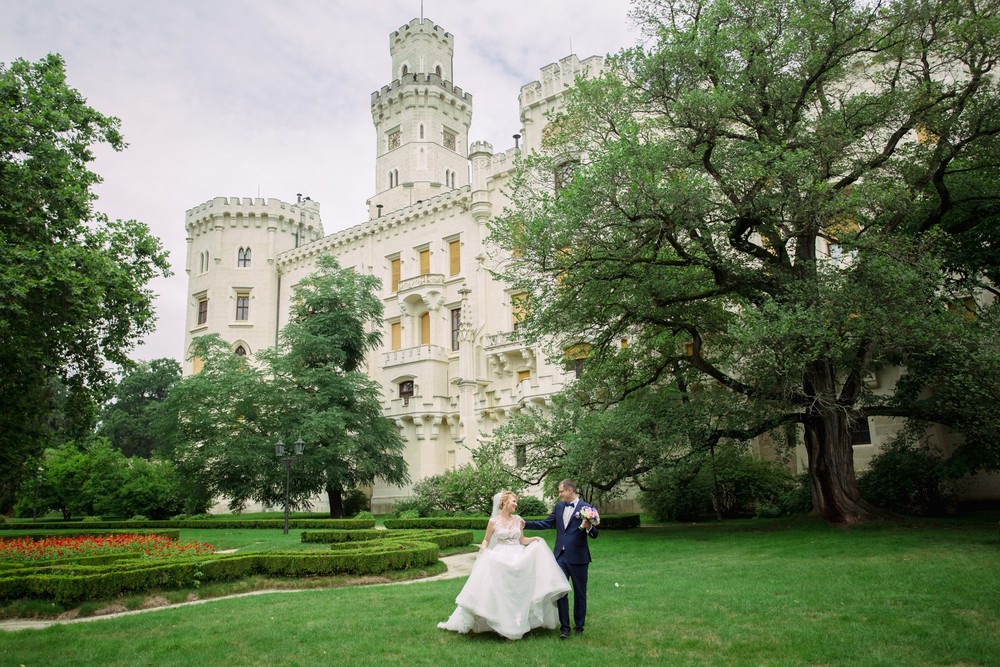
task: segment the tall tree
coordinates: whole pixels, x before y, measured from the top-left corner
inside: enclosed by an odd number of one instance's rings
[[[290,446],[300,436],[307,446],[289,479],[290,496],[297,506],[318,493],[328,493],[331,516],[342,516],[344,493],[379,479],[399,485],[409,480],[402,453],[404,445],[394,424],[382,415],[380,387],[361,372],[366,354],[380,343],[382,304],[376,295],[377,279],[340,268],[332,257],[321,257],[314,274],[300,282],[289,323],[282,332],[280,347],[260,352],[254,362],[232,354],[230,347],[214,335],[195,340],[195,354],[204,360],[203,371],[180,381],[171,391],[167,402],[176,418],[177,443],[173,456],[182,472],[200,479],[214,492],[229,498],[232,509],[242,508],[249,500],[278,505],[283,501],[285,473],[274,460],[274,444],[281,438]]]
[[[651,35],[650,44],[610,57],[601,78],[581,81],[547,135],[545,151],[528,159],[514,185],[514,209],[495,224],[495,240],[513,251],[498,273],[532,295],[531,335],[566,345],[587,341],[594,361],[610,375],[594,400],[610,404],[646,387],[679,392],[678,399],[696,407],[702,396],[688,388],[705,385],[726,390],[734,405],[709,436],[747,438],[785,424],[798,424],[804,436],[815,509],[829,521],[862,522],[875,512],[860,497],[855,480],[850,432],[858,420],[881,414],[943,424],[965,433],[957,457],[971,469],[1000,465],[1000,420],[978,409],[1000,398],[1000,366],[994,284],[995,258],[955,249],[980,247],[977,239],[994,239],[1000,200],[1000,103],[992,74],[1000,53],[1000,7],[966,0],[752,0],[655,0],[637,3],[636,15]],[[902,369],[900,381],[873,393],[865,378],[890,366]],[[961,303],[970,303],[969,317],[953,316]],[[561,189],[553,194],[553,174],[559,173]]]
[[[67,84],[63,60],[55,54],[34,63],[18,60],[0,67],[0,341],[0,504],[8,503],[24,462],[46,446],[50,431],[48,422],[59,387],[70,395],[64,404],[86,409],[62,411],[64,417],[85,419],[84,430],[93,426],[92,393],[105,385],[115,365],[128,365],[128,352],[153,326],[152,294],[147,285],[153,277],[170,274],[166,255],[144,223],[109,219],[93,210],[93,187],[102,179],[88,168],[96,144],[106,144],[118,151],[125,147],[116,118],[105,116],[88,106],[82,95]]]
[[[160,447],[162,438],[169,434],[158,428],[163,403],[170,389],[181,378],[181,365],[171,357],[139,362],[134,368],[125,371],[111,392],[111,398],[101,410],[98,434],[107,438],[113,446],[123,452],[126,457],[139,456],[147,459]]]

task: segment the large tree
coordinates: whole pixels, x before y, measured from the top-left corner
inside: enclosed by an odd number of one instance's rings
[[[92,148],[103,143],[118,151],[125,147],[117,119],[93,110],[80,93],[67,84],[64,63],[58,55],[50,55],[34,64],[20,59],[0,67],[0,341],[0,503],[7,502],[25,461],[51,442],[50,414],[60,394],[69,394],[62,404],[82,409],[61,412],[66,417],[84,420],[83,431],[93,426],[93,392],[106,384],[115,365],[128,365],[128,353],[154,326],[153,295],[147,286],[153,277],[169,274],[168,260],[159,242],[142,222],[111,220],[95,211],[93,187],[102,180],[88,166],[94,157]]]
[[[961,0],[763,0],[681,0],[640,2],[635,13],[650,35],[649,43],[608,58],[602,77],[581,81],[547,133],[544,150],[527,160],[513,187],[514,209],[495,224],[495,241],[513,251],[498,273],[532,295],[530,335],[566,346],[586,341],[605,386],[591,395],[591,403],[613,404],[638,390],[668,391],[696,415],[703,400],[728,394],[731,406],[713,409],[696,441],[709,443],[721,436],[742,439],[794,424],[804,436],[815,509],[829,521],[855,523],[873,515],[856,488],[850,432],[856,422],[879,414],[947,425],[965,434],[956,457],[969,470],[998,467],[1000,422],[983,408],[1000,399],[1000,357],[995,290],[996,257],[980,250],[997,239],[1000,107],[992,72],[1000,53],[1000,11],[996,4]],[[894,366],[902,377],[874,392],[865,379]]]
[[[382,415],[380,387],[363,373],[364,356],[380,343],[382,304],[376,294],[377,279],[340,268],[332,257],[320,257],[315,273],[298,283],[290,323],[282,330],[280,347],[260,352],[254,361],[234,355],[229,346],[214,335],[196,339],[193,352],[205,361],[202,372],[182,379],[171,391],[166,404],[176,416],[176,448],[172,454],[183,473],[201,480],[214,492],[229,498],[232,509],[240,509],[250,500],[279,505],[283,500],[285,473],[274,460],[274,444],[281,438],[291,450],[292,441],[302,437],[306,449],[289,478],[290,496],[297,506],[321,491],[328,494],[331,516],[342,516],[344,494],[380,479],[397,485],[408,481],[402,440],[394,423]]]
[[[169,432],[158,429],[163,403],[170,389],[181,378],[181,365],[173,358],[160,358],[137,363],[135,367],[125,371],[111,392],[111,397],[101,410],[97,434],[108,438],[112,446],[120,450],[126,457],[139,456],[147,459],[160,448],[164,437],[169,437]]]

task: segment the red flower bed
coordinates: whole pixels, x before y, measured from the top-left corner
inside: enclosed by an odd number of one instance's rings
[[[178,542],[163,535],[149,534],[107,534],[102,535],[63,537],[51,537],[36,541],[29,538],[0,541],[0,560],[23,562],[32,562],[124,553],[140,553],[143,557],[156,558],[166,558],[208,554],[214,553],[214,546],[204,542]]]

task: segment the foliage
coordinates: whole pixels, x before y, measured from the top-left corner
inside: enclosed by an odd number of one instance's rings
[[[786,498],[799,488],[786,468],[777,463],[763,460],[739,447],[727,446],[699,458],[689,457],[675,467],[661,467],[651,477],[648,488],[642,492],[640,503],[659,521],[689,521],[713,515],[720,519],[755,514],[759,506],[767,506],[767,513],[780,513],[787,502]]]
[[[904,438],[897,439],[881,449],[870,462],[868,469],[859,476],[859,488],[863,496],[874,504],[906,515],[923,516],[940,516],[954,510],[956,503],[956,480],[949,475],[947,463],[939,452]]]
[[[155,519],[164,519],[177,513],[183,505],[182,488],[173,465],[168,461],[135,457],[128,458],[101,438],[95,438],[82,448],[71,442],[47,452],[41,464],[43,471],[41,480],[30,480],[21,487],[16,508],[18,516],[33,516],[36,509],[41,514],[53,509],[62,512],[65,521],[76,515],[85,514],[92,515],[131,516],[138,514]]]
[[[370,510],[370,499],[367,493],[360,489],[355,488],[349,491],[344,498],[343,512],[344,516],[356,517],[362,513]]]
[[[577,471],[603,489],[627,481],[643,486],[665,459],[702,453],[727,440],[742,441],[791,424],[801,425],[817,512],[832,522],[856,523],[880,514],[857,491],[849,432],[856,421],[879,415],[943,424],[968,433],[955,454],[968,470],[1000,466],[1000,416],[978,408],[1000,398],[1000,349],[996,339],[998,306],[987,299],[996,260],[955,250],[995,236],[1000,199],[1000,98],[991,72],[1000,57],[1000,8],[952,0],[864,2],[853,1],[652,0],[638,3],[636,14],[651,40],[607,59],[601,77],[579,80],[538,153],[526,157],[513,183],[513,207],[493,225],[497,275],[530,296],[532,306],[523,329],[528,341],[546,346],[556,359],[586,343],[590,355],[578,392],[561,415],[565,428],[543,429],[551,448],[546,473]],[[898,384],[871,389],[864,379],[891,366],[905,370]],[[583,420],[629,425],[604,434],[610,446],[584,433]],[[975,296],[974,317],[954,316],[949,307]],[[556,194],[553,175],[569,161],[577,166]],[[603,407],[620,409],[636,393],[644,394],[621,416]],[[608,449],[625,449],[622,466],[609,461]],[[643,424],[643,400],[660,419]],[[563,432],[574,437],[554,442],[550,434]]]
[[[374,348],[380,339],[382,304],[375,294],[377,279],[340,268],[332,257],[320,257],[316,273],[299,282],[291,319],[281,334],[281,347],[260,352],[253,361],[233,354],[227,344],[213,334],[195,339],[193,353],[204,361],[203,371],[177,382],[165,402],[176,436],[171,455],[185,479],[198,483],[215,494],[229,498],[231,509],[239,509],[251,500],[273,505],[284,503],[285,469],[274,460],[274,443],[301,438],[305,444],[304,455],[296,457],[287,478],[291,505],[301,507],[316,493],[327,492],[333,517],[344,515],[344,495],[352,489],[372,484],[378,478],[397,485],[408,482],[402,441],[394,424],[382,415],[380,387],[360,371],[365,352]]]
[[[412,486],[415,496],[412,506],[404,506],[403,511],[411,507],[421,512],[419,516],[427,516],[438,510],[450,514],[491,515],[493,496],[500,491],[507,490],[520,494],[524,485],[515,475],[506,460],[504,447],[497,443],[485,443],[472,453],[473,462],[446,471],[437,475],[426,477]]]
[[[160,446],[160,439],[165,435],[160,427],[162,405],[170,389],[181,377],[181,365],[173,358],[160,358],[149,361],[142,361],[124,373],[112,391],[111,400],[104,405],[100,415],[100,422],[97,433],[108,439],[112,446],[120,450],[127,456],[140,456],[148,459]]]
[[[125,147],[116,118],[103,115],[87,105],[83,96],[67,84],[63,59],[50,54],[35,64],[20,59],[0,68],[0,295],[0,405],[0,510],[9,507],[13,489],[19,483],[26,460],[55,444],[54,427],[63,438],[78,439],[92,427],[95,403],[115,366],[128,366],[128,351],[154,327],[153,295],[148,285],[153,278],[170,274],[166,253],[143,222],[111,220],[93,210],[94,188],[102,179],[88,168],[95,146],[106,145],[118,152]]]
[[[533,496],[527,495],[523,495],[518,498],[518,514],[523,517],[528,516],[547,516],[550,512],[549,506],[543,501]]]

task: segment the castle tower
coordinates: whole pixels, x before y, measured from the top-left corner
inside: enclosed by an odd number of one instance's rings
[[[200,360],[190,357],[193,338],[209,333],[219,334],[237,354],[252,355],[264,348],[274,346],[278,330],[287,323],[287,312],[281,313],[278,309],[281,276],[276,269],[275,259],[278,254],[322,238],[323,234],[318,202],[305,198],[293,204],[274,199],[227,197],[217,197],[186,212],[188,293],[183,370],[185,375],[200,372]]]
[[[454,37],[427,19],[414,19],[390,35],[390,52],[392,63],[392,82],[371,95],[371,112],[377,135],[375,194],[368,202],[370,218],[375,218],[457,188],[469,185],[468,134],[472,117],[472,96],[452,84]]]

